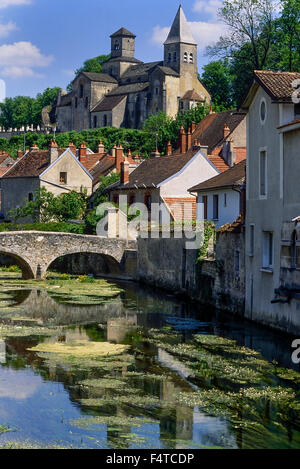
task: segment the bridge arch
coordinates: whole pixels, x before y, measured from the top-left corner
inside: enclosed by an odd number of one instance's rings
[[[122,275],[123,271],[121,264],[116,258],[109,254],[103,252],[79,251],[75,249],[74,251],[56,255],[51,258],[45,268],[44,276],[52,268],[62,272],[77,275],[92,274],[96,275],[98,274],[111,275]]]
[[[20,268],[22,272],[22,278],[25,280],[35,279],[35,274],[33,269],[29,262],[19,255],[15,253],[10,251],[0,250],[0,255],[4,255],[13,259]]]

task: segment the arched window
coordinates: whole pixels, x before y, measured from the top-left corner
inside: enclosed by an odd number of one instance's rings
[[[187,63],[188,61],[188,54],[186,51],[184,54],[184,62]]]
[[[194,57],[193,53],[190,53],[190,60],[189,58],[190,63],[192,63],[193,65],[194,61]]]
[[[83,98],[84,88],[84,87],[81,83],[80,88],[80,98]]]
[[[170,63],[172,60],[172,55],[169,51],[168,56],[168,62]]]
[[[107,125],[107,115],[104,115],[103,118],[103,126],[106,127]]]
[[[297,233],[295,230],[292,235],[291,246],[290,250],[291,266],[292,269],[296,269],[297,267],[298,260],[297,257]]]
[[[173,54],[173,62],[177,62],[177,54],[175,51]]]
[[[78,106],[78,99],[76,96],[75,101],[75,108],[79,107]]]
[[[119,49],[120,51],[120,45],[118,41],[116,41],[114,45],[114,50],[118,51]]]
[[[85,108],[88,108],[89,100],[88,102],[88,97],[86,97],[85,100]]]
[[[94,128],[97,128],[98,126],[98,120],[97,116],[94,116]]]

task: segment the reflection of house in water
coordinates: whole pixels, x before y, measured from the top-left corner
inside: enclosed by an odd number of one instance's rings
[[[6,345],[5,341],[1,340],[0,341],[0,362],[1,364],[5,364],[6,362]]]
[[[115,319],[107,321],[107,340],[110,342],[120,343],[123,342],[127,334],[135,331],[137,324],[137,315],[133,314],[129,318],[123,319]]]

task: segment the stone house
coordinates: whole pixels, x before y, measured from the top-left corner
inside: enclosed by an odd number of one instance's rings
[[[33,199],[35,191],[43,187],[55,195],[59,195],[71,191],[86,191],[89,196],[92,192],[92,186],[93,178],[81,162],[68,147],[66,150],[59,149],[55,142],[51,142],[49,150],[41,150],[35,145],[21,157],[17,161],[2,177],[0,180],[2,199],[2,214],[7,218],[10,210],[17,208],[24,205],[29,201]]]
[[[175,18],[169,34],[164,44],[164,60],[149,63],[145,63],[135,58],[135,42],[136,36],[125,28],[121,28],[115,33],[111,35],[111,58],[103,64],[102,73],[89,73],[83,72],[74,80],[71,93],[62,92],[59,96],[56,111],[59,131],[81,130],[109,126],[132,128],[141,128],[146,119],[159,111],[164,111],[167,115],[175,117],[180,109],[188,109],[199,103],[210,103],[211,97],[198,78],[197,57],[197,43],[193,37],[181,5]]]
[[[238,217],[242,210],[242,206],[244,199],[244,190],[246,182],[246,160],[243,160],[226,171],[189,189],[189,192],[197,194],[197,203],[198,209],[197,218],[200,220],[206,220],[213,221],[218,228],[226,224],[234,222]]]
[[[298,222],[300,210],[300,197],[298,179],[300,168],[299,156],[300,140],[300,112],[298,100],[293,98],[300,79],[300,73],[256,71],[254,75],[254,81],[241,108],[248,111],[247,120],[247,174],[246,249],[246,316],[251,319],[291,333],[300,333],[300,310],[299,293],[300,289],[299,266],[299,245]]]

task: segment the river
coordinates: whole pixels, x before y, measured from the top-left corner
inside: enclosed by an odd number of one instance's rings
[[[157,449],[242,448],[300,448],[300,426],[299,411],[300,367],[292,362],[292,338],[209,308],[190,303],[163,292],[129,283],[113,281],[102,283],[103,295],[93,297],[86,291],[77,292],[75,280],[65,279],[70,289],[65,292],[62,278],[49,280],[47,284],[49,288],[43,288],[42,282],[22,282],[1,272],[0,345],[0,447],[13,448],[119,448],[124,449],[153,448]],[[76,355],[86,344],[96,346],[106,344],[123,347],[122,352],[106,356]],[[65,352],[74,346],[74,352]]]

